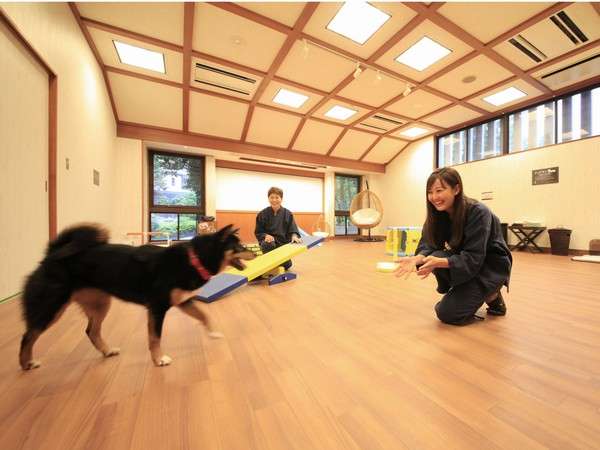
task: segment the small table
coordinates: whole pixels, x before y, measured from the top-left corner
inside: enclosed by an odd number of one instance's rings
[[[526,249],[533,253],[536,252],[543,253],[543,251],[534,241],[542,232],[546,230],[546,227],[532,226],[526,226],[516,223],[514,223],[508,227],[515,235],[519,241],[516,245],[509,246],[511,250],[522,250]]]

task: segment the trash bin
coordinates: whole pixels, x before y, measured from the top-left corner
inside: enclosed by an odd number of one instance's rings
[[[551,253],[554,255],[568,255],[570,240],[571,230],[562,228],[556,228],[552,229],[548,229],[550,239],[551,249]]]

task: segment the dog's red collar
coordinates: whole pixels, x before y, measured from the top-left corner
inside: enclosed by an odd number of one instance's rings
[[[204,281],[208,281],[213,275],[204,267],[199,259],[192,249],[188,247],[188,252],[190,263],[196,270],[200,276]]]

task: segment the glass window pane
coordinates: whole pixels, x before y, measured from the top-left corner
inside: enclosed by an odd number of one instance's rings
[[[171,240],[177,240],[177,227],[178,219],[177,214],[165,213],[151,213],[151,231],[155,231],[168,232]],[[151,239],[153,241],[161,241],[166,239],[161,236],[152,236]]]
[[[352,200],[359,191],[359,178],[355,177],[340,175],[335,175],[335,211],[349,211]]]
[[[335,216],[335,234],[338,235],[345,235],[346,233],[346,227],[345,225],[346,221],[344,216]]]
[[[188,240],[193,238],[197,233],[197,214],[179,214],[179,240]]]
[[[159,154],[153,154],[153,161],[154,174],[153,179],[154,183],[153,204],[159,206],[167,205],[184,206],[202,206],[202,187],[203,173],[202,160],[198,158],[192,158]]]
[[[445,167],[466,162],[466,156],[467,134],[466,130],[462,130],[442,137],[438,139],[438,163],[439,167]]]
[[[561,143],[592,136],[600,135],[600,87],[586,91],[558,100],[557,105],[557,123],[558,129],[557,142]]]
[[[468,129],[469,141],[469,155],[468,160],[471,161],[479,160],[502,154],[502,138],[503,128],[501,118],[493,121]]]
[[[509,115],[508,120],[509,128],[508,132],[509,146],[509,153],[521,151],[553,144],[555,139],[555,107],[554,102],[549,102],[544,104],[521,111]]]

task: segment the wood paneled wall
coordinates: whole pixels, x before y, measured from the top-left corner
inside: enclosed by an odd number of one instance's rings
[[[241,229],[239,234],[243,242],[256,242],[254,234],[257,211],[228,211],[218,210],[216,214],[217,227],[221,227],[229,224],[233,224]],[[294,217],[297,225],[308,233],[311,233],[313,227],[322,213],[320,212],[304,212],[302,213],[294,213]]]

